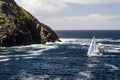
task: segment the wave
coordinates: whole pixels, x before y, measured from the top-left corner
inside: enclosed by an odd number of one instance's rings
[[[99,49],[103,52],[114,53],[120,53],[120,45],[116,44],[118,45],[112,44],[101,44],[103,45],[99,45]]]
[[[120,45],[119,44],[113,44],[113,43],[110,44],[110,43],[109,44],[105,44],[101,42],[104,42],[104,41],[109,41],[109,42],[117,42],[120,43],[120,39],[117,40],[113,40],[108,38],[108,39],[96,39],[97,40],[97,45],[101,52],[109,52],[109,53],[120,53]],[[80,38],[62,38],[61,40],[63,41],[60,44],[76,44],[77,46],[74,45],[71,45],[71,46],[67,47],[71,49],[88,49],[89,46],[91,41],[91,39],[80,39]],[[58,44],[59,44],[59,43]]]
[[[36,58],[34,57],[39,56],[43,54],[43,52],[48,50],[51,49],[57,48],[57,46],[52,44],[44,44],[46,45],[38,44],[35,44],[27,46],[22,46],[8,47],[4,48],[6,47],[2,48],[0,48],[0,53],[1,51],[0,58],[0,62],[5,61],[7,61],[13,58],[16,60],[19,60],[21,58],[25,59]]]
[[[55,49],[65,50],[66,49],[71,50],[71,49],[74,50],[85,50],[87,51],[90,44],[91,39],[87,39],[75,38],[61,38],[62,42],[51,43],[43,44],[45,45],[41,44],[35,44],[26,46],[22,46],[6,47],[1,47],[0,50],[1,54],[0,52],[0,62],[3,61],[7,61],[7,59],[16,58],[16,60],[17,60],[22,57],[22,58],[27,59],[33,58],[35,57],[43,54],[43,52],[48,50]],[[119,42],[120,40],[104,39],[97,39],[98,43],[98,48],[99,46],[100,51],[104,53],[104,52],[113,53],[120,53],[120,45],[116,44],[107,44],[99,43],[103,41],[108,41]],[[62,51],[63,53],[65,52],[63,51]],[[62,48],[66,48],[64,49]]]
[[[91,40],[92,39],[88,39],[74,38],[61,38],[62,42],[58,42],[55,44],[75,44],[84,45],[82,46],[88,45],[89,47]],[[120,48],[119,44],[115,44],[111,43],[107,44],[101,43],[106,41],[107,42],[116,42],[120,43],[120,38],[119,40],[105,39],[96,39],[98,46],[102,47],[103,46],[108,46],[109,45],[115,47],[119,47],[116,49],[120,49]]]
[[[119,68],[114,65],[105,63],[104,65],[108,67],[109,67],[113,68],[110,70],[119,70]]]
[[[14,76],[9,79],[16,80],[42,80],[49,79],[50,76],[46,74],[47,75],[36,75],[30,74],[26,72],[23,70],[21,72]]]
[[[87,64],[88,67],[94,67],[98,65],[96,64],[90,63],[92,64]]]
[[[0,62],[9,61],[11,59],[0,59]]]
[[[82,71],[78,73],[78,76],[80,76],[76,78],[77,80],[77,78],[83,80],[89,80],[90,79],[91,80],[93,77],[93,73],[92,75],[91,71]]]
[[[88,39],[84,39],[76,38],[61,38],[61,41],[63,42],[56,42],[59,44],[76,44],[87,45],[89,43]]]

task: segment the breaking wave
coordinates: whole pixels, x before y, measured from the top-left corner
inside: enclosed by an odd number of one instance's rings
[[[119,68],[114,65],[105,63],[104,65],[111,68],[111,70],[119,70]]]
[[[113,42],[119,42],[119,40],[105,39],[97,39],[98,44],[97,42],[99,48],[102,53],[103,51],[103,56],[99,57],[95,57],[91,58],[87,57],[87,54],[88,48],[90,44],[91,39],[70,38],[61,38],[62,42],[50,43],[44,44],[36,44],[25,46],[6,47],[2,48],[1,46],[0,51],[0,64],[4,64],[0,66],[1,67],[0,72],[1,70],[0,74],[4,73],[10,74],[9,78],[5,79],[22,80],[93,80],[102,79],[106,78],[103,75],[103,74],[108,76],[108,73],[113,76],[111,76],[107,78],[106,79],[110,80],[111,78],[114,80],[119,76],[119,74],[120,66],[118,65],[120,61],[119,51],[120,47],[118,44],[114,44]],[[105,41],[110,42],[108,43],[104,43]]]
[[[42,55],[44,51],[58,47],[55,45],[53,47],[53,44],[48,44],[44,45],[40,44],[32,44],[34,45],[24,46],[20,46],[10,47],[0,48],[0,53],[1,51],[0,56],[0,62],[3,61],[8,61],[12,59],[13,57],[15,60],[19,60],[21,58],[27,59],[37,57],[35,56],[39,56]]]
[[[44,44],[46,45],[39,44],[35,44],[27,46],[21,46],[23,47],[19,46],[11,47],[4,48],[0,48],[0,53],[1,51],[0,57],[0,61],[7,61],[12,59],[10,58],[16,58],[16,60],[17,60],[22,57],[26,59],[33,58],[37,56],[42,55],[44,51],[45,51],[58,48],[59,49],[61,49],[65,47],[66,45],[66,49],[72,49],[76,50],[74,49],[86,50],[86,52],[88,48],[90,43],[91,39],[83,39],[75,38],[77,39],[67,38],[62,38],[62,40],[61,38],[62,42],[50,43]],[[111,53],[120,53],[120,45],[116,44],[103,44],[102,41],[116,42],[120,42],[120,40],[104,39],[97,39],[98,44],[100,51],[104,53],[104,52]],[[60,53],[65,53],[63,52],[62,52]]]

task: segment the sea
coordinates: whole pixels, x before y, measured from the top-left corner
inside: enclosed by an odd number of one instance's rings
[[[58,30],[54,31],[56,32],[62,42],[58,42],[52,43],[52,42],[44,44],[35,44],[24,46],[4,47],[0,47],[0,80],[120,80],[120,30]],[[96,38],[97,44],[100,51],[100,52],[104,54],[102,56],[90,57],[87,56],[87,52],[92,38],[94,35]]]

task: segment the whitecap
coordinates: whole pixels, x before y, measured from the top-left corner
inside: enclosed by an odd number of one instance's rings
[[[116,55],[104,55],[101,57],[114,57],[118,55]]]
[[[87,41],[88,43],[88,40],[86,39],[74,38],[62,38],[62,40],[61,38],[62,42],[58,42],[56,43],[65,44],[84,44],[85,45]]]
[[[0,62],[3,62],[11,60],[12,59],[0,59]]]
[[[93,67],[97,66],[97,64],[87,64],[88,67]]]
[[[114,65],[105,63],[104,65],[108,67],[109,67],[113,68],[110,70],[119,70],[119,68]]]
[[[61,78],[54,78],[53,80],[61,80]],[[51,80],[53,79],[49,79]]]
[[[19,60],[21,58],[17,58],[14,60]]]
[[[104,52],[113,53],[120,53],[120,45],[116,44],[103,44],[99,43],[99,46],[98,44],[100,51]]]
[[[93,74],[89,71],[82,71],[78,73],[78,76],[80,76],[75,79],[79,79],[80,78],[82,80],[92,79],[93,78]]]
[[[33,57],[24,57],[24,59],[31,59],[35,57]]]
[[[7,50],[8,52],[7,53],[10,53],[6,55],[7,54],[5,54],[0,55],[0,58],[7,58],[5,59],[12,58],[10,59],[14,58],[15,59],[16,57],[16,60],[19,60],[21,57],[25,59],[32,58],[36,58],[34,57],[42,55],[44,51],[56,48],[59,47],[57,45],[49,44],[44,44],[46,45],[40,44],[32,44],[34,45],[24,46],[16,46],[9,48],[10,47],[4,48],[2,48],[6,51],[4,52],[6,53]],[[17,54],[17,51],[18,52],[24,52],[21,54]],[[12,52],[16,52],[16,54],[13,55]]]
[[[120,42],[120,39],[112,40],[114,39],[109,38],[106,38],[102,39],[97,39],[98,42],[108,41],[111,42]]]

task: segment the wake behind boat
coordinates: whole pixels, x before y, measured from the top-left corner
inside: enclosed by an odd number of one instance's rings
[[[101,56],[102,56],[102,53],[100,53],[98,48],[96,44],[96,42],[95,35],[92,39],[91,43],[88,50],[87,55],[88,57]]]

